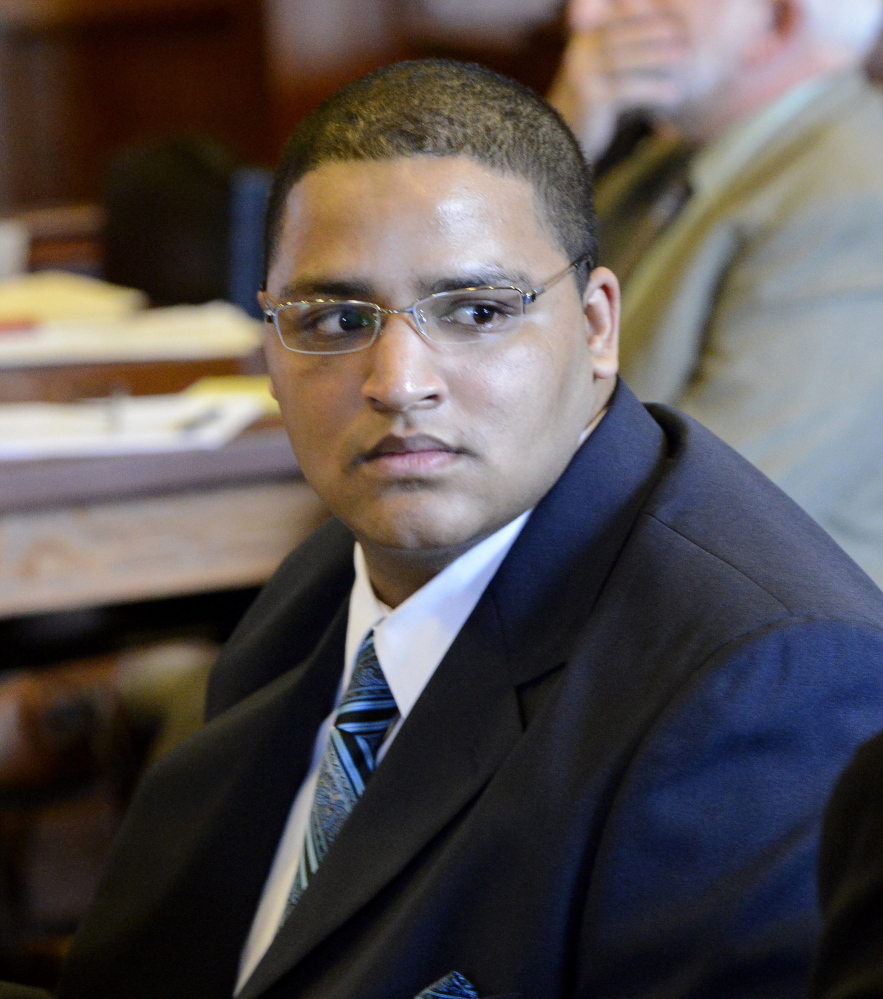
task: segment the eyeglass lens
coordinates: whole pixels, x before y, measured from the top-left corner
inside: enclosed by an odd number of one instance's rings
[[[428,339],[442,343],[470,343],[512,334],[521,323],[524,313],[524,295],[516,289],[471,289],[462,291],[440,293],[418,302],[406,310],[384,310],[374,304],[357,302],[302,302],[289,304],[276,311],[276,324],[283,342],[291,350],[310,353],[343,353],[361,349],[371,342],[379,328],[384,315],[400,312],[412,314],[419,331]]]

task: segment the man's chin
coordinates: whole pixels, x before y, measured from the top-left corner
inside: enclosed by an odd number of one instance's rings
[[[454,557],[467,550],[487,535],[480,531],[468,531],[461,527],[403,522],[387,525],[375,525],[363,530],[355,529],[354,533],[363,546],[381,549],[391,554],[399,553],[404,557],[432,557],[453,553]]]
[[[397,505],[394,510],[368,517],[360,517],[357,522],[349,525],[364,548],[371,548],[385,552],[389,556],[399,555],[408,560],[451,561],[495,531],[499,525],[486,523],[485,519],[466,515],[457,516],[457,512],[422,503],[418,510],[408,510],[406,504]]]

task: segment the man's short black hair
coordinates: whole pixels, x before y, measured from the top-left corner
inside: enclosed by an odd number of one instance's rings
[[[299,123],[287,145],[274,179],[267,210],[265,236],[266,268],[272,263],[282,225],[287,194],[306,174],[326,162],[379,161],[423,155],[438,157],[464,155],[494,170],[528,180],[533,185],[545,223],[570,261],[586,256],[594,263],[597,255],[591,173],[576,140],[558,113],[544,100],[524,86],[479,65],[440,59],[394,63],[346,85]],[[581,280],[589,268],[580,268]]]

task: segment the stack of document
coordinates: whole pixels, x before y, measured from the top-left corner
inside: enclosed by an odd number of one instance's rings
[[[22,275],[0,281],[0,327],[9,328],[63,321],[113,321],[123,319],[147,307],[147,297],[140,291],[115,285],[85,276],[63,272],[45,271]]]
[[[230,398],[250,398],[261,407],[262,414],[267,417],[281,417],[281,411],[278,403],[272,393],[269,375],[224,375],[222,376],[207,376],[199,379],[188,387],[185,391],[187,395],[194,395]]]
[[[261,343],[262,324],[226,301],[146,310],[146,299],[143,293],[78,275],[46,272],[0,281],[0,369],[59,365],[115,363],[243,357],[255,351]]]
[[[114,397],[71,404],[25,403],[0,405],[0,459],[12,460],[113,455],[217,448],[231,440],[250,424],[264,415],[265,408],[260,399],[245,393],[185,393],[180,394],[133,397]]]
[[[181,306],[143,311],[118,321],[52,322],[33,327],[0,329],[0,368],[31,367],[70,364],[115,363],[236,357],[246,356],[258,348],[261,342],[261,325],[236,307],[221,301],[199,306]]]

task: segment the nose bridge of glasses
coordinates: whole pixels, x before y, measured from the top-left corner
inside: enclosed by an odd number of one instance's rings
[[[407,308],[391,309],[378,307],[380,322],[380,333],[383,333],[389,319],[396,316],[401,316],[406,323],[404,317],[409,316],[411,321],[408,325],[425,341],[431,341],[427,334],[426,328],[426,318],[420,311],[420,307],[424,304],[424,300],[419,300]]]

